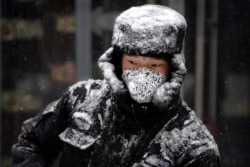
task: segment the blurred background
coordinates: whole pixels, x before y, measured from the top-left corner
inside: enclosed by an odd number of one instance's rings
[[[0,167],[6,167],[11,165],[11,146],[16,142],[21,129],[22,122],[26,119],[37,114],[50,102],[60,97],[66,88],[79,80],[102,77],[96,62],[98,58],[110,45],[114,20],[120,12],[132,6],[150,3],[170,6],[184,15],[187,19],[188,27],[185,43],[186,64],[188,71],[182,91],[183,97],[205,123],[218,143],[221,155],[222,166],[231,167],[249,167],[250,151],[250,144],[249,140],[250,132],[250,58],[249,54],[250,38],[249,34],[250,18],[249,12],[250,8],[250,0],[237,1],[233,0],[137,0],[133,1],[127,0],[0,0],[0,7],[1,14],[0,23],[0,124]]]

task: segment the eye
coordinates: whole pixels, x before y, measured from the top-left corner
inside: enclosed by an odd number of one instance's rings
[[[162,65],[160,64],[151,64],[152,67],[160,67]]]
[[[136,61],[128,60],[129,63],[133,65],[136,65],[138,63],[134,62]]]

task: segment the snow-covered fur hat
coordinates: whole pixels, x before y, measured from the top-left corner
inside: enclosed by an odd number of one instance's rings
[[[117,18],[114,27],[112,42],[112,47],[110,48],[100,57],[98,62],[99,66],[103,72],[104,77],[110,84],[114,93],[117,94],[122,94],[127,91],[126,87],[120,77],[120,73],[117,73],[117,69],[121,71],[121,66],[117,62],[117,58],[122,57],[117,54],[117,50],[130,54],[134,54],[157,57],[157,56],[164,57],[169,61],[171,68],[171,73],[166,83],[165,83],[158,88],[153,98],[153,103],[162,107],[171,107],[174,101],[179,98],[180,90],[186,71],[185,62],[182,50],[182,44],[186,28],[186,22],[184,18],[174,10],[164,6],[154,5],[145,5],[137,7],[133,7],[124,12],[119,16]],[[122,59],[118,59],[118,61]]]
[[[112,43],[113,47],[121,49],[125,53],[140,55],[151,55],[169,54],[173,54],[180,53],[182,49],[182,45],[186,30],[187,25],[184,17],[174,10],[165,6],[155,5],[144,5],[142,6],[133,7],[125,11],[119,15],[116,19],[113,32]]]

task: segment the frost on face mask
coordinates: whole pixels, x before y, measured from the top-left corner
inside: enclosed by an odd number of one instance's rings
[[[158,72],[145,67],[140,67],[142,68],[131,69],[123,70],[122,77],[129,90],[130,95],[132,98],[133,99],[139,103],[146,103],[151,101],[154,94],[159,86],[163,84],[166,80],[166,76],[165,75]]]

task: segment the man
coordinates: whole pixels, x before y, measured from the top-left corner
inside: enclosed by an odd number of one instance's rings
[[[59,100],[52,103],[42,112],[35,117],[25,121],[18,142],[13,147],[13,166],[34,166],[38,167],[51,166],[57,157],[61,167],[89,166],[94,167],[125,167],[129,166],[136,167],[155,167],[194,166],[213,167],[220,166],[220,160],[218,148],[213,138],[202,122],[180,97],[180,90],[186,70],[182,53],[182,44],[186,29],[186,21],[179,13],[167,7],[155,5],[146,5],[131,8],[119,15],[115,23],[112,41],[112,47],[101,56],[98,63],[103,72],[104,80],[90,80],[77,83],[69,88]]]

